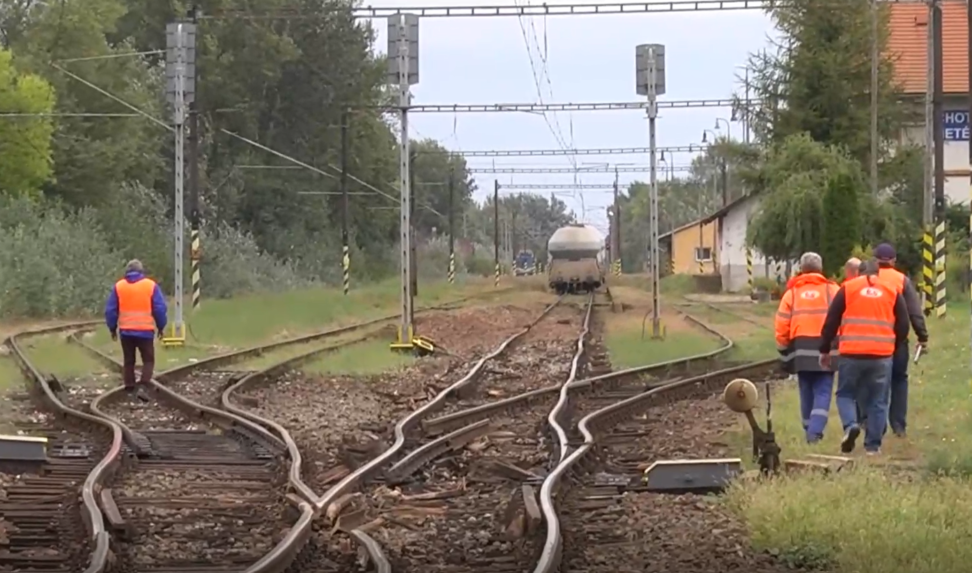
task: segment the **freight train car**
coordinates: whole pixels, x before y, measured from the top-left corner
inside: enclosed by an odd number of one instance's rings
[[[604,284],[603,266],[599,263],[604,247],[604,238],[598,230],[588,225],[573,224],[561,228],[554,232],[548,242],[549,261],[548,266],[548,280],[550,288],[559,294],[569,293],[592,292]]]

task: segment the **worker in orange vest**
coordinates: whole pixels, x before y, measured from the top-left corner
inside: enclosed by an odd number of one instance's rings
[[[124,278],[116,282],[107,299],[105,311],[105,321],[113,341],[120,339],[123,356],[123,378],[126,391],[140,399],[146,400],[139,390],[152,379],[155,361],[154,352],[154,340],[156,333],[161,340],[167,321],[167,309],[166,302],[160,287],[152,280],[145,277],[142,263],[138,260],[132,260],[127,264]],[[142,369],[138,384],[136,384],[135,373],[136,351],[141,355]]]
[[[832,368],[831,347],[840,332],[838,350],[840,357],[836,397],[837,407],[845,434],[841,443],[841,452],[848,453],[853,450],[863,424],[858,415],[858,408],[866,415],[864,447],[869,455],[879,454],[887,424],[888,388],[896,346],[907,339],[909,328],[908,312],[904,297],[886,282],[879,279],[877,261],[870,261],[860,276],[845,282],[832,301],[825,320],[820,343],[821,367]]]
[[[874,248],[874,256],[879,266],[878,276],[893,287],[897,293],[902,295],[905,301],[911,326],[915,333],[918,345],[923,348],[927,348],[928,340],[928,333],[924,318],[921,300],[914,284],[909,277],[894,268],[896,260],[896,253],[894,247],[886,242]],[[889,424],[894,434],[899,437],[905,437],[907,424],[908,390],[909,342],[907,338],[896,348],[893,360],[890,385]]]
[[[800,261],[801,274],[794,278],[792,287],[782,296],[775,320],[775,337],[784,370],[797,376],[803,427],[809,444],[822,440],[828,419],[835,376],[831,369],[821,367],[819,349],[822,329],[830,304],[837,292],[839,287],[823,275],[822,260],[819,254],[809,252],[802,255]]]

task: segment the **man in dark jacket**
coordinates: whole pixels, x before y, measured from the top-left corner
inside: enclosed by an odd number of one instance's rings
[[[845,282],[834,298],[829,308],[822,331],[820,344],[821,366],[829,368],[831,347],[839,331],[840,335],[838,347],[840,355],[836,399],[838,410],[845,433],[840,448],[845,453],[852,452],[861,430],[858,409],[866,415],[864,447],[869,455],[879,454],[887,424],[888,386],[891,374],[892,358],[898,345],[907,338],[909,327],[908,311],[904,298],[888,283],[879,279],[877,261],[870,261],[865,267],[861,276]]]
[[[896,252],[892,245],[885,243],[877,246],[874,250],[874,256],[879,266],[878,275],[882,280],[889,282],[904,299],[911,325],[916,335],[919,346],[928,347],[928,333],[923,314],[921,300],[914,284],[909,277],[894,268],[896,260]],[[906,435],[908,396],[909,341],[906,337],[896,349],[893,359],[890,387],[889,422],[892,430],[896,436],[902,437]]]

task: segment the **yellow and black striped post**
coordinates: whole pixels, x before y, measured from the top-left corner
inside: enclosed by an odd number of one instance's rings
[[[448,276],[448,280],[450,284],[454,284],[455,280],[455,252],[450,253],[449,261]]]
[[[934,241],[933,228],[927,225],[923,237],[923,247],[922,251],[923,265],[923,271],[922,290],[924,297],[924,312],[925,316],[930,316],[935,306],[935,270]]]
[[[705,274],[705,270],[704,263],[701,259],[701,251],[699,255],[698,268],[698,274],[701,275]]]
[[[349,295],[350,285],[350,263],[349,246],[345,244],[342,249],[343,253],[342,261],[343,279],[343,291],[345,295]]]
[[[201,257],[200,240],[200,234],[199,230],[195,228],[191,230],[191,276],[192,298],[192,310],[198,309],[201,303],[201,284],[200,261]]]
[[[501,269],[499,262],[495,266],[495,268],[494,287],[498,287],[500,279]]]
[[[746,250],[746,262],[747,282],[750,293],[754,291],[754,282],[753,261],[752,250],[748,248]]]
[[[947,308],[946,295],[946,272],[945,257],[946,235],[946,226],[943,220],[936,225],[935,234],[935,264],[936,268],[935,287],[935,305],[937,317],[941,318],[945,316]]]

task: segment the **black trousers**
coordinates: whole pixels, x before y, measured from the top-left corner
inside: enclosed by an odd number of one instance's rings
[[[142,359],[142,369],[139,383],[144,384],[151,380],[154,372],[155,355],[154,348],[154,339],[131,336],[119,335],[123,356],[123,380],[126,388],[134,388],[136,383],[135,374],[136,350]]]

